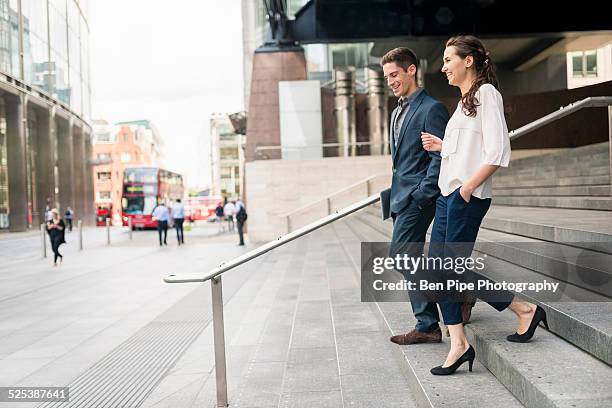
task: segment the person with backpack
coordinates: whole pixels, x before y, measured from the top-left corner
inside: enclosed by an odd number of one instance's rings
[[[239,199],[238,199],[235,205],[236,210],[235,215],[239,237],[239,245],[244,247],[244,239],[243,230],[244,224],[248,217],[244,203]]]

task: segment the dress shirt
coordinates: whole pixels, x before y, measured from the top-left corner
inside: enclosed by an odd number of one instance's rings
[[[442,145],[441,156],[441,164],[438,184],[443,196],[447,196],[460,187],[472,177],[483,164],[507,167],[511,157],[510,143],[507,126],[504,115],[503,100],[501,95],[493,85],[484,83],[476,94],[479,103],[475,117],[469,117],[462,110],[462,105],[460,101],[447,125]],[[492,198],[492,177],[488,177],[471,195],[480,199]]]
[[[183,219],[184,217],[184,208],[183,204],[179,202],[175,202],[172,206],[171,214],[173,219]]]
[[[162,205],[158,205],[154,210],[152,215],[156,218],[157,221],[169,221],[169,212],[166,206]]]
[[[392,128],[393,132],[394,145],[396,148],[398,142],[402,126],[406,116],[410,108],[411,103],[418,97],[423,90],[422,88],[416,88],[418,89],[407,97],[400,97],[398,100],[398,104],[399,110],[397,114]]]

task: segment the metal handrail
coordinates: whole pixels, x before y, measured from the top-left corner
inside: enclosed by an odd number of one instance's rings
[[[296,230],[288,233],[231,261],[223,263],[206,275],[192,274],[168,275],[163,280],[168,283],[182,283],[211,281],[212,299],[213,328],[215,359],[217,407],[228,407],[226,368],[221,275],[225,272],[249,261],[274,249],[355,212],[379,201],[381,197],[377,194],[362,200]],[[563,107],[556,111],[509,133],[510,140],[514,140],[545,125],[586,107],[608,107],[610,128],[611,150],[612,155],[612,97],[608,96],[590,97]],[[262,146],[261,149],[268,149],[281,148],[281,146]],[[340,146],[344,144],[328,144],[320,146],[333,145]]]
[[[515,140],[524,135],[548,124],[554,121],[562,118],[584,108],[591,107],[606,107],[612,104],[612,96],[601,96],[597,97],[588,97],[577,102],[571,103],[569,105],[560,107],[558,110],[519,128],[508,133],[511,141]]]
[[[286,218],[319,204],[324,201],[335,197],[339,195],[350,191],[358,187],[368,183],[375,179],[379,177],[387,176],[387,174],[378,174],[357,182],[347,187],[337,191],[333,193],[323,197],[316,201],[310,203],[291,211],[279,216],[282,218]]]
[[[232,261],[223,263],[205,275],[183,273],[179,275],[172,274],[165,277],[164,281],[168,283],[174,283],[205,282],[217,277],[224,272],[249,261],[263,254],[333,222],[379,201],[381,197],[377,194],[369,197],[333,213],[316,221],[284,235],[243,255],[232,260]]]

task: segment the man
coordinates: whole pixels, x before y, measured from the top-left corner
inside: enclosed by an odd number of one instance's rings
[[[64,217],[68,224],[69,233],[70,232],[71,232],[73,228],[73,221],[74,211],[70,208],[72,207],[67,207],[67,208],[64,215],[66,216]]]
[[[157,228],[159,236],[159,242],[162,247],[162,231],[163,233],[163,244],[167,246],[167,235],[169,216],[169,212],[167,208],[164,203],[165,202],[160,202],[154,210],[152,215],[157,222]]]
[[[442,138],[449,118],[447,109],[442,103],[432,98],[421,88],[417,87],[416,79],[418,68],[418,60],[413,51],[403,46],[392,50],[383,56],[380,62],[388,85],[395,96],[399,98],[398,103],[391,116],[390,131],[390,144],[392,160],[392,182],[391,189],[382,195],[383,212],[392,216],[394,221],[391,249],[391,256],[400,253],[406,253],[410,256],[418,256],[422,254],[427,231],[435,215],[435,203],[439,194],[438,179],[441,159],[439,153],[427,152],[422,147],[421,132],[427,132]],[[400,345],[434,342],[441,342],[438,311],[435,303],[411,299],[412,308],[417,321],[416,327],[408,333],[391,337],[391,341]]]
[[[174,220],[174,224],[177,234],[178,245],[184,244],[184,233],[183,229],[184,217],[184,207],[182,203],[180,198],[178,198],[172,207],[171,212],[172,219]]]
[[[235,215],[239,237],[239,246],[244,246],[243,226],[247,219],[247,214],[245,206],[243,202],[239,199],[238,199],[235,206]]]
[[[224,209],[224,216],[227,221],[228,227],[228,231],[233,231],[234,229],[234,214],[235,206],[233,202],[229,201],[225,204]]]

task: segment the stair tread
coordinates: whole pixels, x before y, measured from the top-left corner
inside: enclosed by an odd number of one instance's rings
[[[518,207],[498,205],[493,204],[486,216],[484,221],[495,219],[551,227],[585,231],[586,232],[595,232],[608,237],[607,242],[612,243],[612,217],[610,213],[595,210],[573,209],[544,208],[538,207]]]
[[[612,389],[608,386],[612,370],[609,366],[568,343],[562,339],[540,328],[536,332],[534,339],[528,345],[506,342],[505,336],[515,331],[516,319],[511,313],[499,313],[488,306],[481,303],[476,306],[471,323],[466,326],[466,331],[477,352],[477,356],[520,401],[529,406],[569,406],[573,404],[592,407],[609,407],[612,403]]]
[[[518,400],[485,368],[477,361],[474,365],[474,372],[464,376],[460,375],[449,377],[435,377],[429,372],[430,368],[439,365],[443,360],[447,352],[448,344],[433,344],[406,346],[391,345],[402,364],[407,377],[412,378],[411,387],[418,389],[415,396],[419,406],[437,407],[458,406],[494,406],[498,408],[523,407]],[[349,218],[333,225],[339,233],[341,242],[353,260],[353,268],[359,273],[358,266],[360,262],[360,245],[362,241],[368,241],[367,237],[373,237],[375,241],[383,238],[382,234],[375,234],[365,223],[355,222]],[[410,331],[416,322],[412,313],[409,303],[376,303],[380,318],[389,336]],[[462,390],[480,389],[485,392],[470,393]]]

